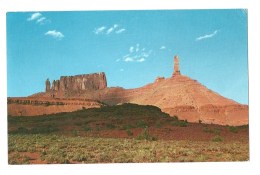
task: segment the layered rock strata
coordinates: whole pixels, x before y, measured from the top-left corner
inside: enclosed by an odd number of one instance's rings
[[[228,99],[213,91],[204,86],[195,80],[181,74],[178,56],[174,56],[174,71],[171,78],[158,77],[154,82],[139,88],[131,89],[126,89],[119,87],[107,87],[106,77],[104,73],[89,74],[83,75],[62,77],[58,80],[52,83],[52,89],[46,82],[46,88],[47,92],[43,93],[34,94],[33,97],[43,98],[45,97],[64,98],[89,99],[103,102],[109,105],[115,105],[123,103],[134,103],[142,105],[153,105],[159,107],[163,111],[173,116],[176,115],[181,119],[185,119],[191,122],[196,122],[211,123],[225,125],[243,125],[248,124],[248,105],[242,105],[230,99]]]

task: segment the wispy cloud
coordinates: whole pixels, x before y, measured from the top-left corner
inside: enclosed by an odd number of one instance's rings
[[[118,24],[115,24],[107,30],[106,34],[110,34],[111,33],[117,28],[118,28]]]
[[[61,39],[65,37],[64,36],[61,32],[55,30],[51,30],[45,33],[46,36],[50,36],[57,39]]]
[[[42,18],[37,19],[36,23],[44,24],[44,23],[46,20],[46,18],[44,17],[40,17]]]
[[[31,15],[28,19],[27,17],[27,21],[32,21],[37,19],[41,17],[43,15],[41,13],[37,12],[32,14]]]
[[[134,59],[130,57],[127,57],[123,60],[126,62],[133,62],[134,60]]]
[[[210,38],[214,37],[218,32],[218,30],[215,30],[213,33],[204,35],[202,36],[197,37],[196,40],[197,41],[198,41]]]
[[[141,62],[145,61],[145,58],[141,58],[136,60],[137,62]]]
[[[115,29],[112,27],[108,29],[106,33],[107,34],[109,34]]]
[[[99,27],[94,30],[94,33],[98,35],[100,34],[104,34],[109,35],[113,33],[118,34],[120,34],[126,31],[126,29],[124,28],[120,28],[118,24],[113,24],[113,25],[108,27],[104,26]]]
[[[102,26],[94,30],[94,33],[97,34],[103,33],[106,28],[105,26]]]
[[[116,60],[116,62],[122,61],[127,62],[138,62],[140,63],[146,61],[146,60],[150,55],[152,52],[152,50],[146,51],[146,49],[141,47],[139,43],[135,44],[137,45],[131,46],[129,48],[129,52],[123,56],[123,57]]]
[[[162,50],[166,49],[166,46],[162,46],[161,45],[160,50]]]
[[[127,30],[123,28],[118,30],[114,33],[118,34],[122,33]]]
[[[31,15],[28,19],[27,17],[27,21],[34,21],[38,24],[44,24],[48,22],[50,22],[50,20],[49,20],[44,16],[42,14],[38,12],[32,14]]]
[[[120,70],[121,72],[125,70],[123,69],[122,67]]]

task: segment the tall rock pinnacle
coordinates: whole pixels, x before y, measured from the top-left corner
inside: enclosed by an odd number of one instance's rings
[[[46,92],[50,91],[50,85],[51,87],[50,82],[48,78],[45,83],[46,87]]]
[[[174,57],[174,71],[172,76],[181,75],[179,65],[179,58],[176,54]]]

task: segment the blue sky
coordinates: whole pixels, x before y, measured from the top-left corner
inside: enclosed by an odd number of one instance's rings
[[[173,71],[173,55],[179,55],[181,73],[195,79],[212,90],[226,97],[244,104],[248,104],[248,74],[247,51],[247,10],[177,10],[145,11],[106,11],[50,12],[21,12],[7,13],[7,76],[8,96],[26,96],[45,90],[44,82],[48,77],[51,81],[63,75],[73,75],[100,72],[106,72],[108,86],[120,86],[126,88],[135,88],[153,82],[157,76],[170,77]]]

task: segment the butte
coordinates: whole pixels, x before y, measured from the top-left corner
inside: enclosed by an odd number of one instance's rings
[[[46,106],[40,110],[36,108],[31,111],[38,110],[38,115],[59,112],[68,112],[80,109],[83,107],[87,108],[94,107],[100,107],[105,104],[108,105],[118,105],[124,103],[133,103],[141,105],[153,105],[159,107],[162,111],[167,113],[172,116],[178,116],[179,119],[186,120],[190,122],[200,122],[210,124],[231,125],[235,126],[248,124],[248,105],[244,105],[224,97],[217,93],[209,89],[197,81],[192,79],[187,76],[181,74],[178,56],[174,56],[174,70],[172,75],[170,78],[158,77],[154,82],[139,88],[131,89],[126,89],[119,87],[107,87],[107,82],[105,72],[72,76],[61,76],[59,80],[55,80],[51,83],[48,78],[45,83],[46,87],[46,91],[35,94],[25,98],[8,98],[8,114],[13,115],[18,115],[20,110],[24,110],[24,116],[25,115],[31,115],[30,110],[26,110],[21,107],[24,101],[35,102],[37,101],[46,103],[50,101],[55,103],[63,103],[67,105],[67,110],[66,108],[55,111],[55,110],[55,106]],[[54,109],[46,113],[48,107],[54,108]]]

